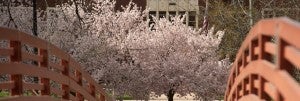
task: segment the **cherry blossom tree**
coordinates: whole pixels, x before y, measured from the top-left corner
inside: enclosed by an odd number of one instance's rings
[[[179,17],[174,17],[170,19],[155,19],[155,23],[150,27],[148,26],[149,20],[143,20],[147,17],[148,11],[142,11],[133,2],[126,6],[122,12],[118,12],[114,11],[115,1],[107,0],[93,0],[93,9],[89,12],[84,12],[83,7],[79,5],[65,5],[57,6],[56,9],[48,9],[46,21],[39,21],[39,25],[40,37],[45,39],[67,51],[83,65],[83,69],[87,71],[101,84],[105,85],[108,91],[112,92],[116,96],[121,96],[126,94],[138,99],[148,99],[151,92],[158,96],[164,94],[168,96],[168,100],[172,101],[176,92],[182,96],[189,94],[195,94],[197,98],[214,98],[221,95],[225,89],[224,84],[227,73],[227,67],[229,64],[227,60],[218,60],[216,51],[224,33],[222,30],[215,33],[213,27],[207,35],[199,34],[201,30],[191,28],[183,24],[183,18]],[[16,12],[13,17],[21,30],[31,33],[25,29],[31,29],[30,22],[27,18],[18,18],[17,14],[25,14],[21,12]],[[4,15],[0,15],[4,23],[10,19]],[[0,26],[5,26],[2,22]],[[80,15],[80,19],[76,16]]]
[[[197,34],[202,31],[198,31],[194,30],[182,24],[182,19],[179,17],[174,17],[171,22],[167,19],[155,19],[154,31],[145,30],[141,32],[135,33],[135,32],[129,35],[126,46],[135,49],[144,49],[144,50],[136,52],[135,51],[131,52],[134,59],[145,71],[150,71],[148,77],[150,85],[149,89],[157,95],[164,94],[168,96],[168,100],[172,101],[175,93],[177,93],[183,96],[189,94],[194,93],[197,97],[206,98],[208,97],[211,98],[217,94],[223,93],[224,89],[224,84],[225,80],[223,78],[226,76],[227,72],[228,61],[224,60],[218,61],[217,55],[215,52],[220,42],[224,32],[220,31],[215,34],[212,33],[214,29],[210,30],[208,35],[201,35]],[[208,96],[207,92],[210,93],[217,93],[214,95]]]

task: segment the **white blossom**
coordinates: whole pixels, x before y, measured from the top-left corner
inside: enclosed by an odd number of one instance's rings
[[[115,2],[111,2],[111,0],[94,0],[93,9],[89,12],[84,12],[81,8],[79,9],[83,22],[79,20],[75,12],[75,6],[66,4],[52,8],[48,8],[47,12],[46,21],[40,20],[44,17],[39,17],[39,37],[43,38],[58,46],[69,53],[78,61],[83,65],[83,69],[90,73],[95,80],[104,85],[108,91],[113,91],[116,96],[127,94],[139,99],[147,99],[153,91],[156,95],[167,94],[170,89],[183,96],[192,93],[199,98],[204,97],[214,98],[223,94],[225,87],[225,80],[228,70],[229,61],[225,59],[219,61],[216,52],[221,41],[224,31],[218,31],[214,33],[214,28],[210,29],[208,35],[200,34],[201,29],[193,29],[183,24],[183,19],[179,17],[173,17],[169,19],[164,18],[160,19],[154,19],[155,23],[152,27],[156,30],[150,30],[150,27],[148,26],[149,20],[145,21],[144,18],[147,17],[148,11],[142,11],[135,4],[131,3],[121,12],[114,12],[114,6]],[[28,11],[21,11],[15,10],[12,15],[16,22],[19,30],[31,33],[31,16],[18,17],[22,15],[33,15]],[[11,25],[7,26],[7,22],[9,21],[7,13],[0,14],[0,26],[6,26],[13,28]]]

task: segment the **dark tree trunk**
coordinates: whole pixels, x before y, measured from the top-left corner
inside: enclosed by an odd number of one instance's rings
[[[37,31],[37,1],[35,0],[32,1],[33,5],[33,27],[32,31],[34,36],[38,36]]]
[[[168,91],[167,98],[168,96],[168,101],[173,101],[173,99],[175,92],[173,89],[171,89]]]
[[[33,25],[32,30],[33,35],[37,37],[38,36],[37,29],[37,0],[32,0],[33,8],[33,17],[32,15],[33,19],[32,17],[33,22],[32,25],[33,23],[32,27]],[[33,77],[34,83],[38,83],[39,81],[39,80],[37,77]],[[38,49],[36,48],[34,48],[34,53],[38,54],[36,53],[38,53]],[[34,61],[33,63],[34,65],[38,65],[38,63]]]
[[[123,95],[122,97],[121,95],[119,101],[123,101],[124,97],[123,99]]]

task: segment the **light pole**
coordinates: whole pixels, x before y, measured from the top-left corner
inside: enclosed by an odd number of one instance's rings
[[[251,3],[253,3],[252,0],[249,0],[249,15],[250,19],[249,24],[250,28],[253,24],[253,20],[252,9],[253,4]]]
[[[208,2],[209,4],[209,0],[206,0],[206,4],[204,16],[203,22],[202,31],[200,32],[204,32],[206,35],[208,32],[208,23],[209,25],[208,20],[208,8],[209,10],[208,6],[209,8]]]

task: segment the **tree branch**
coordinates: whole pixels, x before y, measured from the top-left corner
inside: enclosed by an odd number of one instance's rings
[[[79,13],[78,4],[77,6],[76,0],[73,0],[75,7],[75,12],[77,16],[78,20],[79,18],[79,23],[82,29],[81,22],[84,23],[82,18],[81,17]]]
[[[8,0],[7,10],[9,15],[9,19],[8,26],[9,27],[11,20],[12,22],[13,23],[15,28],[18,29],[18,27],[15,22],[12,16],[10,9],[10,2],[12,1]]]

